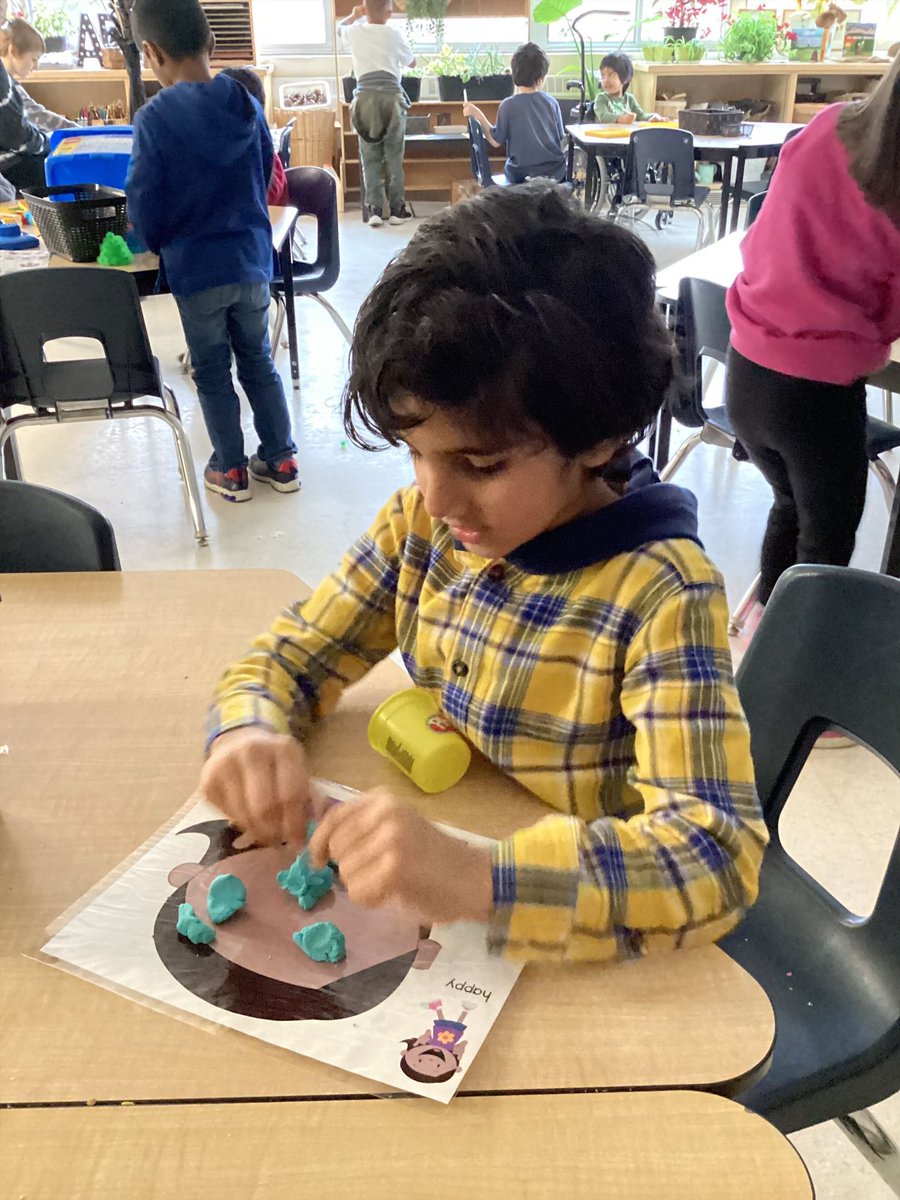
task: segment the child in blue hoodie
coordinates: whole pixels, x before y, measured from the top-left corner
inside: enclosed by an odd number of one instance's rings
[[[245,88],[227,76],[212,77],[208,61],[214,38],[198,0],[134,0],[133,21],[145,56],[164,89],[135,116],[133,154],[126,186],[130,219],[149,249],[159,255],[180,314],[191,357],[194,378],[213,451],[203,476],[206,488],[232,501],[249,501],[248,462],[244,449],[239,400],[230,375],[233,352],[241,385],[248,396],[260,445],[249,461],[249,475],[285,493],[300,487],[285,392],[272,360],[268,331],[272,246],[266,197],[274,150],[262,109]]]

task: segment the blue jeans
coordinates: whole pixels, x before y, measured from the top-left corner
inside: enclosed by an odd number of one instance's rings
[[[236,361],[238,378],[249,400],[259,441],[258,456],[273,466],[295,454],[289,415],[282,383],[272,360],[268,330],[269,286],[263,283],[243,283],[211,288],[190,296],[175,297],[191,358],[193,378],[197,387],[201,408],[213,449],[209,465],[220,471],[246,466],[239,401],[231,376],[232,351]]]

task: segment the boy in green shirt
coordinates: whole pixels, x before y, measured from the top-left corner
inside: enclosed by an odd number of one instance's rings
[[[630,58],[626,54],[610,53],[603,58],[600,69],[600,80],[602,89],[595,98],[594,105],[595,120],[600,123],[632,124],[635,120],[644,121],[658,121],[662,119],[657,113],[647,114],[642,108],[632,93],[627,90],[633,78],[633,66]]]

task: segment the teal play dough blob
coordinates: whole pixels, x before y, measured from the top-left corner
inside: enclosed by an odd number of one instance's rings
[[[217,924],[227,920],[245,905],[247,896],[246,887],[238,877],[230,874],[216,876],[209,887],[207,898],[207,910],[211,921]]]
[[[308,852],[304,851],[295,860],[290,867],[277,873],[276,878],[279,886],[297,898],[300,905],[307,911],[313,908],[315,904],[331,890],[334,880],[334,871],[328,865],[320,870],[313,869],[309,863]]]
[[[292,939],[309,958],[318,962],[338,963],[346,958],[345,938],[340,929],[331,922],[317,922],[293,934]]]
[[[178,933],[186,937],[194,944],[211,944],[215,939],[216,935],[215,930],[202,921],[196,914],[191,903],[181,903],[178,908],[178,917],[176,927]]]

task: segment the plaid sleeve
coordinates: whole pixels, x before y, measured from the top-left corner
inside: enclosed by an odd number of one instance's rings
[[[642,810],[628,817],[604,817],[589,824],[575,817],[555,815],[500,842],[494,856],[494,909],[487,934],[490,949],[516,958],[563,961],[625,959],[662,949],[685,948],[717,940],[733,927],[756,898],[758,876],[767,835],[755,791],[748,731],[734,684],[727,640],[727,609],[723,588],[718,582],[679,585],[657,607],[632,640],[626,655],[621,692],[622,711],[635,729],[635,765],[628,780],[643,800]]]
[[[344,688],[356,681],[396,647],[395,610],[402,546],[407,532],[402,493],[397,493],[381,511],[371,528],[349,549],[338,570],[318,587],[307,601],[293,605],[278,618],[270,631],[256,639],[247,655],[228,669],[219,684],[208,717],[206,746],[225,731],[244,726],[258,725],[300,737],[310,723],[334,710]]]

